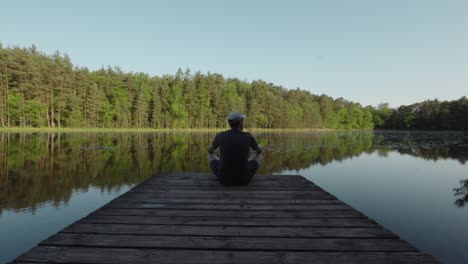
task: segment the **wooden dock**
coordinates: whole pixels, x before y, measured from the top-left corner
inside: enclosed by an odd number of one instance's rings
[[[213,175],[205,173],[160,173],[42,242],[16,259],[13,263],[205,263],[360,263],[439,263],[433,256],[421,252],[388,230],[301,176],[287,176],[257,175],[248,187],[224,187],[217,182]]]

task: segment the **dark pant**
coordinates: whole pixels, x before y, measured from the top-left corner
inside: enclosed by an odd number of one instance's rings
[[[212,160],[210,163],[210,167],[213,172],[216,176],[220,183],[224,185],[246,185],[250,182],[257,170],[259,166],[258,162],[254,160],[249,160],[247,165],[248,167],[248,175],[236,175],[236,177],[227,177],[220,173],[220,160]]]

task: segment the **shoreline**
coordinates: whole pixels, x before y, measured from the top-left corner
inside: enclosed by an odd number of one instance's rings
[[[173,132],[198,133],[212,133],[217,132],[224,131],[229,129],[229,127],[221,128],[39,128],[27,127],[29,128],[21,127],[12,127],[8,128],[0,128],[0,132],[5,132],[16,133],[20,132],[41,133],[47,132],[50,133],[56,132],[63,133],[150,133]],[[332,129],[293,129],[289,128],[285,129],[279,129],[251,128],[245,128],[244,131],[249,132],[294,132],[298,133],[303,132],[320,132],[343,131],[350,131],[352,130]]]

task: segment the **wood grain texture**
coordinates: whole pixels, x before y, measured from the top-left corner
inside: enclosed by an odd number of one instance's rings
[[[378,226],[374,221],[364,218],[299,218],[295,219],[281,218],[252,218],[234,217],[230,218],[220,217],[182,217],[178,216],[172,217],[135,216],[115,216],[92,214],[80,220],[83,222],[90,223],[111,223],[134,224],[146,225],[150,224],[171,225],[193,225],[206,226],[212,225],[235,226],[308,226],[331,227],[338,227],[342,226],[351,227],[373,227]]]
[[[276,211],[244,210],[179,210],[175,209],[173,210],[161,208],[157,210],[152,209],[130,208],[123,209],[119,208],[104,208],[92,214],[99,215],[128,216],[143,216],[166,217],[182,216],[185,217],[210,217],[247,218],[367,218],[365,215],[357,211],[348,210],[344,211],[335,210],[327,211],[311,211],[289,210]]]
[[[256,204],[246,203],[246,201],[242,201],[238,203],[230,203],[235,201],[230,200],[226,203],[220,203],[220,201],[209,200],[203,201],[191,201],[199,203],[171,203],[174,201],[169,201],[169,203],[154,201],[154,203],[144,202],[135,202],[127,201],[119,202],[122,200],[115,200],[110,204],[106,205],[102,208],[135,208],[158,209],[176,209],[199,210],[250,210],[254,211],[263,210],[273,211],[284,210],[303,210],[322,211],[339,210],[341,211],[354,209],[338,200],[315,200],[314,203],[304,204],[299,205],[295,204]]]
[[[299,238],[295,237],[281,238],[250,237],[202,236],[140,235],[123,235],[58,233],[40,243],[40,245],[67,246],[105,247],[124,248],[187,249],[212,250],[232,250],[255,251],[277,251],[281,250],[290,251],[357,251],[412,252],[417,251],[414,247],[407,243],[397,239],[335,238]]]
[[[142,225],[120,224],[102,224],[78,222],[69,226],[61,231],[64,233],[89,234],[107,234],[166,235],[189,236],[236,236],[259,237],[287,237],[344,238],[397,238],[396,235],[381,227],[369,228],[326,227],[287,227],[227,226],[195,226],[173,225]]]
[[[222,185],[215,180],[190,179],[188,180],[180,180],[174,179],[176,180],[166,179],[162,179],[155,181],[146,183],[147,185],[152,186],[172,185],[175,186],[179,185],[200,186],[209,186],[218,187]],[[302,187],[306,186],[310,184],[309,182],[295,181],[276,181],[272,180],[266,181],[252,181],[248,186],[255,187]]]
[[[211,173],[161,173],[139,185],[42,242],[37,246],[17,258],[14,263],[193,263],[287,263],[439,263],[432,256],[419,252],[411,245],[363,214],[301,176],[257,175],[248,186],[222,186]]]
[[[336,199],[330,196],[325,196],[317,197],[317,199],[310,198],[306,199],[257,199],[248,197],[242,198],[199,198],[195,197],[179,198],[163,197],[159,198],[151,197],[142,197],[124,196],[120,196],[113,201],[118,202],[122,202],[127,203],[131,202],[144,203],[154,203],[161,204],[176,203],[195,204],[193,203],[216,204],[237,204],[278,205],[292,205],[296,204],[297,205],[301,204],[302,205],[317,204],[317,200],[334,200]]]
[[[49,263],[84,263],[89,264],[93,263],[106,264],[149,263],[184,264],[218,263],[223,264],[243,263],[250,264],[282,264],[315,263],[322,264],[337,263],[360,264],[366,263],[385,264],[391,264],[400,263],[404,264],[423,263],[439,263],[434,258],[426,254],[409,252],[297,252],[289,252],[285,251],[271,252],[255,252],[216,250],[216,251],[184,250],[133,249],[125,248],[105,248],[40,246],[33,249],[19,258],[18,263],[36,262]]]
[[[127,194],[137,194],[141,193],[158,194],[179,194],[191,195],[191,196],[209,193],[220,195],[240,195],[244,194],[267,195],[306,195],[312,193],[323,193],[320,189],[316,188],[307,190],[293,190],[289,189],[285,190],[253,189],[248,190],[244,189],[220,189],[222,188],[214,189],[206,189],[202,190],[198,189],[177,189],[149,188],[141,188],[135,187],[128,191]]]
[[[268,194],[246,193],[238,193],[234,194],[228,193],[221,193],[211,192],[202,192],[193,194],[187,193],[170,193],[172,192],[164,193],[127,193],[122,196],[122,198],[132,199],[137,200],[149,200],[162,198],[165,199],[213,199],[217,200],[224,199],[232,199],[257,200],[272,200],[295,201],[296,204],[298,201],[321,200],[332,200],[337,199],[330,194],[322,193],[324,192],[312,191],[307,194]]]

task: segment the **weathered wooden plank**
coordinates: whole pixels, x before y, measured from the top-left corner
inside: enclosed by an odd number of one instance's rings
[[[341,210],[354,210],[354,209],[338,200],[317,200],[313,203],[304,205],[290,204],[248,204],[243,202],[239,203],[214,203],[171,203],[172,201],[165,203],[155,201],[154,203],[144,202],[126,202],[118,200],[114,200],[113,202],[103,207],[104,208],[150,208],[157,209],[161,208],[168,209],[202,210],[268,210],[272,211],[285,210],[305,210],[318,211]]]
[[[152,186],[176,185],[195,185],[210,186],[208,185],[215,186],[223,186],[215,180],[204,180],[200,179],[188,180],[182,180],[162,179],[157,181],[144,183],[147,185]],[[261,187],[265,186],[272,187],[286,187],[284,186],[293,187],[299,187],[311,184],[309,182],[305,183],[306,182],[288,181],[253,181],[249,183],[249,186]]]
[[[135,187],[128,191],[127,194],[151,193],[156,194],[184,194],[195,195],[202,194],[211,193],[219,195],[237,195],[244,194],[267,195],[306,195],[312,193],[324,193],[320,189],[300,190],[292,190],[288,189],[284,190],[278,189],[280,190],[251,189],[247,190],[243,189],[230,190],[230,189],[180,189],[175,188],[173,189],[165,188],[167,189],[159,188],[141,188]]]
[[[215,199],[217,198],[211,199],[187,198],[152,198],[130,197],[122,196],[113,200],[113,202],[138,203],[155,203],[159,204],[176,203],[193,203],[216,204],[241,204],[274,205],[296,205],[300,204],[304,205],[313,204],[317,204],[316,199],[239,199],[235,198],[227,199]],[[326,200],[325,198],[320,200]]]
[[[305,190],[260,190],[256,189],[244,190],[219,190],[213,189],[209,190],[193,189],[189,190],[176,188],[172,189],[167,188],[167,189],[154,188],[153,190],[149,189],[140,189],[130,190],[124,194],[147,195],[154,195],[158,194],[171,195],[171,194],[176,195],[193,195],[191,196],[200,195],[204,195],[208,194],[213,195],[248,195],[271,196],[278,196],[278,197],[298,195],[298,196],[317,195],[330,195],[330,194],[319,189],[311,190],[313,189]]]
[[[260,237],[229,237],[175,236],[131,235],[84,234],[83,234],[59,233],[40,243],[40,245],[57,246],[83,246],[129,248],[148,248],[171,249],[235,250],[243,250],[276,251],[280,250],[289,251],[365,251],[406,252],[413,252],[417,250],[414,247],[403,241],[396,239],[367,239],[355,238],[351,239],[343,238],[275,238],[275,239]]]
[[[248,186],[221,186],[211,173],[165,173],[148,180],[79,221],[46,240],[32,250],[19,257],[16,261],[29,262],[79,263],[143,263],[147,262],[176,263],[371,263],[438,263],[433,257],[419,253],[409,253],[417,250],[376,223],[301,176],[256,176]]]
[[[162,173],[160,172],[148,180],[167,179],[165,178],[174,179],[182,179],[180,180],[189,179],[217,179],[213,173],[189,173],[185,172],[177,173]],[[262,174],[255,174],[252,180],[256,181],[259,180],[288,180],[309,181],[302,176],[298,175],[282,175]]]
[[[235,226],[194,226],[172,225],[142,225],[120,224],[102,224],[78,222],[60,231],[64,233],[77,233],[86,234],[84,233],[99,234],[159,235],[196,236],[237,236],[260,237],[304,237],[327,238],[398,238],[393,233],[381,227],[361,228],[331,227],[260,227],[243,226],[241,227]]]
[[[425,254],[410,252],[285,252],[285,251],[273,252],[218,251],[182,250],[135,249],[121,248],[105,248],[71,247],[39,246],[21,256],[18,261],[65,263],[84,263],[89,264],[93,263],[106,264],[149,263],[184,264],[216,263],[223,264],[241,263],[252,264],[286,264],[309,263],[325,264],[332,263],[362,264],[365,263],[386,264],[403,263],[401,264],[424,263],[439,263],[432,257]]]
[[[374,227],[378,226],[375,222],[369,219],[361,218],[299,218],[295,219],[281,218],[244,218],[238,217],[234,218],[210,217],[163,217],[141,216],[114,216],[91,214],[80,221],[89,223],[140,224],[179,225],[202,225],[245,226],[290,226],[343,227]]]
[[[357,211],[348,210],[344,211],[335,210],[331,211],[302,211],[294,210],[272,211],[232,210],[185,210],[151,209],[139,208],[141,209],[130,208],[124,209],[105,208],[96,211],[92,214],[101,215],[128,216],[152,216],[165,217],[174,216],[197,217],[250,217],[283,218],[367,218],[365,215]]]
[[[205,190],[209,191],[224,190],[242,190],[246,191],[257,190],[269,190],[273,191],[277,190],[290,191],[294,190],[301,191],[301,190],[306,191],[322,190],[321,188],[315,185],[293,186],[284,186],[280,185],[272,186],[256,186],[252,185],[242,186],[224,186],[217,183],[208,183],[204,184],[147,184],[139,185],[135,187],[138,190],[149,190],[163,189],[172,190]]]
[[[146,193],[127,193],[121,196],[122,198],[131,199],[142,199],[146,200],[163,198],[166,199],[185,199],[217,199],[215,200],[224,199],[229,199],[233,198],[237,199],[260,200],[302,200],[300,201],[309,200],[314,200],[319,199],[324,200],[337,199],[333,196],[322,192],[311,192],[308,194],[257,194],[253,193],[233,194],[225,194],[213,193],[209,192],[193,194],[179,193]]]
[[[218,182],[218,179],[214,175],[210,175],[205,177],[193,177],[189,176],[177,177],[158,177],[158,176],[151,178],[144,183],[149,184],[157,183],[161,181],[189,181],[212,182]],[[297,177],[279,176],[267,177],[269,176],[261,177],[256,176],[251,179],[251,183],[262,182],[269,182],[273,181],[278,182],[285,182],[285,183],[289,182],[299,184],[299,183],[304,184],[314,184],[303,177]]]
[[[158,174],[153,177],[148,179],[147,182],[169,179],[174,180],[217,180],[216,176],[211,173],[205,173],[198,175],[180,175],[176,174],[166,175],[162,175]],[[297,175],[260,175],[256,174],[251,181],[290,181],[307,182],[311,182],[304,177]]]

